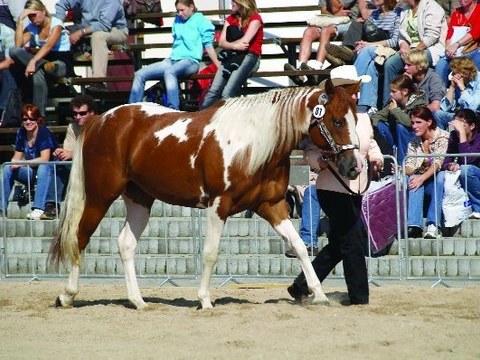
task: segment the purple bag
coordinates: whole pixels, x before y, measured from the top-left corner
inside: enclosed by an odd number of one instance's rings
[[[365,226],[370,243],[370,247],[373,253],[377,253],[392,243],[397,235],[397,218],[396,195],[396,189],[395,182],[391,182],[380,188],[367,193],[363,195],[361,214],[363,222]],[[400,224],[403,229],[403,206],[400,206],[398,211],[401,219]],[[400,196],[400,202],[402,205],[402,196]]]

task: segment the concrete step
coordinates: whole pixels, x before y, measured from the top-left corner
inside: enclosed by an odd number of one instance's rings
[[[197,214],[203,210],[169,204],[156,200],[152,206],[151,217],[190,217]],[[8,219],[25,219],[26,214],[30,212],[31,205],[28,204],[24,206],[20,207],[17,202],[12,200],[14,191],[13,190],[7,207],[8,211]],[[113,202],[106,216],[112,218],[125,218],[126,214],[123,200],[120,198]],[[244,212],[231,216],[234,217],[244,217]],[[60,207],[63,208],[63,202]]]
[[[453,238],[427,239],[411,239],[405,244],[403,253],[409,256],[471,256],[480,255],[480,239],[473,238],[451,237]],[[221,237],[219,254],[234,254],[267,255],[271,254],[280,255],[286,251],[286,244],[275,234],[258,235],[254,233],[242,235],[225,235]],[[137,247],[137,253],[142,254],[154,255],[169,254],[188,254],[199,253],[203,246],[203,239],[183,234],[175,236],[162,237],[146,235],[142,236]],[[37,236],[14,236],[6,238],[2,247],[10,254],[37,254],[48,253],[54,235],[47,236],[43,235]],[[89,254],[118,254],[117,236],[96,235],[92,237],[85,251]],[[399,242],[395,241],[390,250],[389,255],[399,255]],[[320,248],[327,244],[327,238],[323,236],[318,238]]]
[[[424,239],[395,240],[388,256],[367,259],[371,276],[400,277],[404,276],[423,277],[441,276],[454,277],[480,277],[480,234],[480,220],[467,220],[454,232],[455,236],[432,240]],[[136,267],[138,275],[179,275],[198,276],[201,272],[201,252],[206,226],[204,211],[165,204],[156,200],[149,223],[138,245],[136,257]],[[228,219],[221,238],[218,264],[215,269],[216,275],[237,275],[294,276],[300,272],[298,260],[284,257],[285,245],[269,224],[257,216],[247,220],[242,213]],[[0,269],[6,269],[6,275],[38,274],[59,275],[58,271],[46,268],[48,253],[57,224],[57,220],[42,220],[32,221],[23,219],[28,210],[11,204],[9,208],[9,218],[0,220],[0,234],[6,234],[0,240]],[[107,217],[103,220],[93,235],[84,255],[82,274],[96,276],[123,275],[123,269],[118,252],[117,238],[124,224],[124,206],[122,200],[116,200],[112,206]],[[340,263],[333,271],[333,275],[343,276],[343,269]],[[322,235],[319,239],[319,247],[323,247],[328,240]],[[291,219],[297,230],[300,225],[300,219]],[[68,272],[68,267],[61,270],[61,274]]]
[[[404,277],[429,278],[433,277],[450,278],[480,278],[480,256],[461,257],[457,256],[440,256],[436,258],[429,256],[418,256],[401,259],[397,256],[390,255],[377,258],[367,258],[368,270],[371,277],[392,277],[399,278]],[[233,275],[240,276],[244,275],[259,276],[296,276],[301,270],[297,259],[291,259],[281,255],[264,255],[257,257],[246,254],[241,254],[232,256],[221,254],[214,269],[214,275]],[[161,255],[153,256],[145,254],[138,254],[135,259],[135,267],[138,276],[183,276],[199,276],[202,271],[202,263],[200,254],[178,255]],[[68,274],[69,266],[63,267],[59,270],[47,268],[46,254],[10,256],[5,258],[7,275],[29,274],[42,275],[63,275]],[[83,259],[81,276],[109,276],[124,275],[124,270],[119,256],[115,256],[86,254]],[[343,268],[340,262],[332,272],[332,276],[343,276]]]

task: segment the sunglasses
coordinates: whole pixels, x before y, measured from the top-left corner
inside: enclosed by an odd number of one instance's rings
[[[86,116],[88,113],[88,111],[73,111],[73,116],[78,116],[76,115],[82,116]]]
[[[38,120],[35,118],[29,117],[25,117],[24,116],[23,121],[30,121],[35,122]]]

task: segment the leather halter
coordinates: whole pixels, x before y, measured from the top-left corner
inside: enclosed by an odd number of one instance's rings
[[[332,150],[322,150],[322,153],[324,153],[324,160],[331,160],[336,162],[338,156],[341,152],[349,150],[358,149],[358,145],[350,144],[342,145],[338,145],[330,133],[324,121],[325,109],[325,105],[328,101],[328,97],[325,93],[320,96],[318,102],[320,103],[314,107],[313,111],[313,115],[314,119],[310,124],[310,128],[313,126],[317,126],[320,132],[324,138],[331,149]]]

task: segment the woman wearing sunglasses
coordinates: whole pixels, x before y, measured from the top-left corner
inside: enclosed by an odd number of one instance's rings
[[[11,160],[12,164],[3,167],[3,188],[0,192],[0,203],[2,207],[0,211],[6,215],[9,195],[10,196],[15,180],[20,182],[32,188],[35,183],[35,177],[37,178],[35,194],[34,200],[32,204],[31,212],[26,215],[27,219],[39,219],[44,212],[47,193],[50,183],[53,179],[53,166],[46,164],[37,164],[40,162],[47,162],[53,159],[53,152],[58,146],[56,141],[51,133],[44,124],[44,119],[41,115],[39,108],[35,105],[29,104],[25,104],[23,108],[23,118],[22,125],[17,133],[15,145],[15,151]],[[20,161],[28,163],[26,164],[15,164]]]

